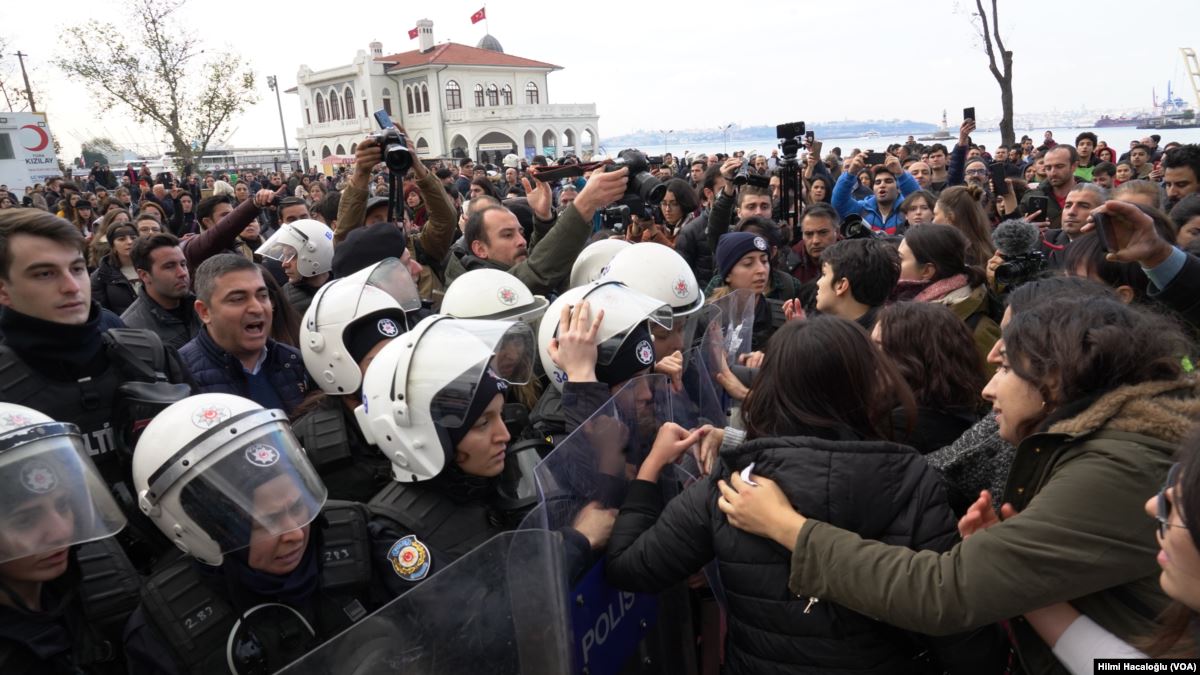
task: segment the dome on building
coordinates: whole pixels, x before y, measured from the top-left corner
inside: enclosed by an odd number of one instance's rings
[[[487,34],[477,43],[476,48],[484,49],[500,53],[504,53],[503,48],[495,37],[489,34]]]

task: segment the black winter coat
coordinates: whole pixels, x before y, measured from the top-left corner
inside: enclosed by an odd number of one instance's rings
[[[778,544],[731,527],[717,507],[717,478],[726,479],[752,462],[755,474],[775,480],[801,514],[854,531],[866,538],[917,549],[948,550],[957,539],[956,525],[937,475],[912,448],[889,442],[857,440],[849,431],[836,440],[808,436],[756,439],[723,454],[715,472],[664,506],[657,485],[635,480],[617,519],[608,548],[607,579],[624,591],[659,592],[688,577],[715,557],[729,607],[725,672],[761,675],[773,673],[903,673],[912,671],[913,639],[909,634],[829,602],[793,594],[788,588],[790,553]]]
[[[205,329],[178,351],[181,359],[192,375],[201,393],[226,393],[253,399],[244,368],[237,358],[227,352],[214,342]],[[299,350],[273,340],[267,340],[267,357],[261,367],[276,394],[283,403],[285,412],[291,414],[303,401],[312,383],[305,369]]]
[[[708,226],[709,212],[705,210],[697,216],[686,222],[682,227],[675,241],[675,249],[687,262],[698,280],[708,279],[714,275],[715,271],[713,252],[709,245],[708,234]]]
[[[122,271],[111,263],[110,258],[107,256],[101,260],[99,267],[91,275],[92,298],[103,307],[118,315],[122,314],[137,299],[137,293],[132,283],[126,279]]]

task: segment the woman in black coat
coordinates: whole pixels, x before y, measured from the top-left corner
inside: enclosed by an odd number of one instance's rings
[[[755,475],[771,478],[781,486],[793,504],[804,504],[866,537],[919,549],[948,550],[956,539],[955,521],[936,475],[913,448],[887,441],[891,410],[902,403],[911,408],[913,398],[895,370],[871,344],[868,335],[853,322],[827,316],[787,323],[782,327],[743,406],[746,441],[738,447],[726,441],[713,473],[664,506],[655,484],[660,470],[696,442],[705,430],[690,433],[672,424],[665,425],[630,489],[608,544],[608,580],[624,590],[656,592],[686,578],[715,557],[727,600],[729,626],[724,673],[903,673],[921,670],[913,656],[920,651],[912,635],[818,598],[794,594],[787,589],[790,555],[776,543],[731,528],[719,510],[717,480],[751,466]],[[936,641],[943,668],[952,672],[987,673],[992,649],[1002,650],[1003,636],[992,631]]]
[[[131,252],[138,233],[129,223],[111,226],[105,235],[109,244],[110,251],[101,261],[99,266],[91,276],[92,298],[105,308],[120,316],[136,299],[138,291],[141,285],[133,266]]]

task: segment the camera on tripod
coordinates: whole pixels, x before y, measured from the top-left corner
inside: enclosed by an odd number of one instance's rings
[[[370,138],[383,150],[383,160],[390,172],[402,175],[412,168],[414,159],[407,145],[407,137],[396,128],[386,110],[381,109],[374,114],[375,118],[382,130],[371,134]]]
[[[779,147],[782,153],[784,162],[793,163],[803,143],[806,132],[804,121],[778,124],[776,137],[780,140]]]

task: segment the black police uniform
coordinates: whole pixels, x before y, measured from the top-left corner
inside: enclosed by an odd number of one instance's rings
[[[140,579],[115,539],[108,538],[71,548],[67,571],[62,576],[43,585],[40,611],[31,611],[23,607],[0,605],[0,674],[36,673],[40,675],[125,673],[125,664],[121,637],[124,624],[138,604]]]
[[[85,448],[125,513],[130,525],[118,536],[135,566],[144,571],[170,544],[149,524],[136,506],[129,465],[132,447],[118,453],[121,441],[145,424],[156,410],[141,408],[137,419],[118,421],[117,409],[129,398],[121,386],[135,382],[163,388],[164,400],[157,410],[189,394],[191,379],[174,350],[163,347],[157,335],[150,331],[126,328],[103,330],[101,307],[93,301],[88,321],[81,325],[66,325],[37,319],[6,308],[0,318],[4,344],[0,346],[0,400],[33,408],[53,419],[79,426]],[[188,384],[187,390],[174,389],[171,384]]]
[[[154,573],[143,586],[141,602],[125,629],[125,649],[132,673],[228,673],[230,648],[244,659],[244,668],[260,662],[278,669],[368,615],[390,598],[387,591],[372,583],[372,562],[366,512],[362,504],[329,500],[310,529],[309,549],[294,575],[310,563],[309,556],[315,556],[316,589],[295,597],[282,594],[271,596],[254,592],[224,567],[209,567],[191,558],[179,560]],[[267,603],[280,603],[295,611],[286,613],[295,620],[282,624],[256,625],[249,638],[243,631],[231,641],[236,626],[253,609]],[[270,653],[273,645],[286,644],[287,654]],[[293,630],[306,624],[312,632]],[[288,577],[278,578],[287,586]]]
[[[391,464],[376,447],[365,441],[351,413],[345,406],[341,397],[325,395],[315,407],[292,424],[293,431],[328,491],[329,498],[363,502],[367,502],[391,481]]]

